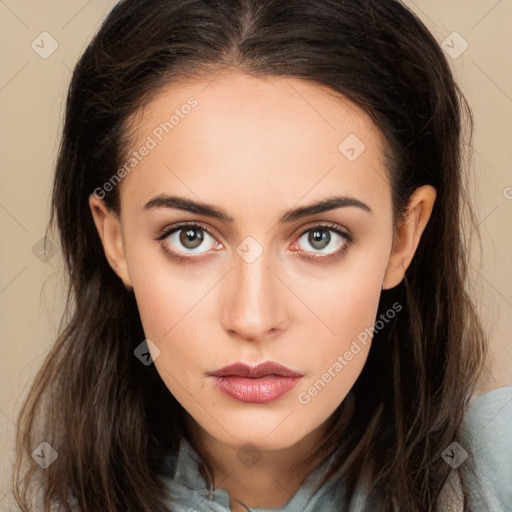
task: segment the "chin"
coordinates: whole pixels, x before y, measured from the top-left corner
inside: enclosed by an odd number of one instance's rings
[[[222,443],[237,449],[240,449],[250,445],[261,451],[269,451],[286,449],[303,439],[309,432],[309,430],[298,430],[296,421],[290,423],[288,427],[277,421],[266,421],[262,417],[258,425],[251,421],[237,422],[230,422],[230,427],[228,433],[222,429],[216,428],[209,430],[210,434]],[[287,414],[279,416],[281,423]],[[285,423],[289,421],[285,419]]]

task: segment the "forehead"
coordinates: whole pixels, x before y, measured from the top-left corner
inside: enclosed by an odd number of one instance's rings
[[[129,202],[141,208],[147,199],[159,193],[179,190],[192,197],[209,198],[215,193],[217,198],[238,197],[248,194],[254,199],[261,193],[281,198],[284,192],[297,201],[309,194],[332,192],[333,187],[339,191],[363,195],[370,200],[382,201],[382,190],[388,187],[383,158],[384,142],[378,129],[366,113],[343,96],[323,86],[291,77],[272,77],[258,78],[243,74],[231,73],[188,82],[174,83],[166,88],[132,118],[131,147],[124,163],[131,162],[121,187],[121,203]]]

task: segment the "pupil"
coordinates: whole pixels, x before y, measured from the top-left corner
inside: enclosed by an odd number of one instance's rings
[[[190,229],[192,228],[181,231],[180,238],[181,243],[186,247],[192,249],[198,247],[201,243],[203,239],[203,235],[200,229]]]

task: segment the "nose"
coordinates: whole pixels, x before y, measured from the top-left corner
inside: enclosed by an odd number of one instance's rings
[[[224,329],[231,335],[247,341],[264,341],[274,336],[285,328],[286,320],[286,310],[284,302],[284,286],[269,267],[269,263],[264,253],[255,261],[248,263],[241,258],[236,261],[233,269],[227,277],[228,281],[225,290],[222,321]]]

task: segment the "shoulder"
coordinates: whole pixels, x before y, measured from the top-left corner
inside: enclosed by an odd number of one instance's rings
[[[462,479],[467,490],[470,510],[502,510],[512,502],[512,487],[510,483],[512,479],[512,385],[490,391],[476,398],[469,407],[466,413],[462,428],[460,446],[456,448],[461,451],[460,470]],[[465,464],[466,458],[469,464]]]

